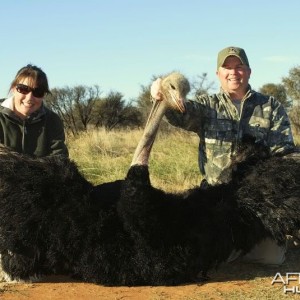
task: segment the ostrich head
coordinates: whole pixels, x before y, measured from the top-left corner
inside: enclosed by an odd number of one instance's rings
[[[173,72],[162,78],[160,87],[160,91],[162,95],[163,100],[155,100],[154,102],[145,127],[143,135],[136,149],[131,165],[148,165],[148,161],[151,149],[157,133],[159,126],[161,120],[167,109],[171,109],[176,110],[182,113],[185,112],[185,108],[184,104],[186,96],[190,90],[190,86],[188,80],[182,74],[177,72]]]
[[[166,103],[167,107],[171,108],[172,109],[177,110],[183,113],[185,111],[184,102],[186,96],[190,90],[190,86],[188,81],[182,74],[177,72],[173,72],[163,78],[161,82],[161,92],[163,96],[163,98]]]

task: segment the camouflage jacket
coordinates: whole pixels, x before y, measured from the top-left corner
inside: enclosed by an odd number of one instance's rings
[[[240,113],[228,95],[221,90],[218,94],[200,96],[194,101],[190,100],[186,102],[186,112],[183,114],[169,110],[165,113],[169,122],[173,125],[197,133],[200,139],[199,148],[199,167],[201,175],[207,180],[209,184],[215,185],[230,180],[230,171],[224,178],[224,173],[220,176],[222,172],[229,166],[231,155],[235,153],[236,147],[244,134],[250,135],[255,137],[257,141],[261,141],[270,148],[271,153],[283,153],[293,151],[295,146],[293,140],[289,118],[282,105],[273,97],[264,95],[254,91],[250,86],[248,91],[241,103]]]

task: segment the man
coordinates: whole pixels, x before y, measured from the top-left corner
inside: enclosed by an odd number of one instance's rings
[[[251,70],[247,56],[243,48],[231,46],[221,50],[218,54],[216,75],[219,79],[221,87],[219,93],[200,96],[194,101],[189,100],[185,104],[186,111],[183,115],[170,109],[166,113],[167,120],[173,125],[197,133],[200,139],[199,148],[199,168],[203,179],[201,187],[229,182],[232,176],[230,170],[224,177],[224,171],[230,164],[230,158],[236,151],[238,145],[246,134],[253,136],[257,142],[261,142],[269,147],[271,154],[279,153],[284,154],[294,151],[294,143],[289,119],[283,106],[274,97],[261,94],[251,89],[249,82]],[[284,261],[285,247],[279,247],[271,240],[266,240],[258,247],[257,253],[250,253],[246,256],[252,261],[275,264],[280,264]],[[158,100],[163,100],[160,91],[160,78],[151,85],[151,96]]]

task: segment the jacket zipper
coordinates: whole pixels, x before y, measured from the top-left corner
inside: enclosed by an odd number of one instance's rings
[[[237,129],[238,133],[236,137],[236,145],[238,145],[241,139],[240,132],[240,126],[243,115],[244,109],[244,104],[251,95],[252,95],[251,90],[249,90],[241,101],[240,113],[239,116],[238,125]]]
[[[232,151],[234,152],[236,148],[239,143],[240,139],[240,126],[243,115],[244,105],[245,101],[251,96],[251,88],[245,95],[241,102],[240,112],[239,113],[236,107],[235,107],[233,103],[228,103],[229,107],[229,112],[233,120],[235,120],[235,117],[231,108],[230,109],[230,105],[232,105],[232,108],[236,111],[238,116],[237,125],[237,133],[235,138],[235,142],[233,142],[232,147]],[[229,98],[227,100],[231,101],[230,97],[226,95],[223,96]],[[225,106],[226,108],[226,105]]]

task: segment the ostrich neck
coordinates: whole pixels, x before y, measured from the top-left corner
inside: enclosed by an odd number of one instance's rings
[[[167,108],[166,101],[155,101],[149,115],[148,120],[144,129],[143,134],[136,148],[131,164],[131,166],[136,165],[148,165],[149,158],[153,143],[157,134],[160,123],[164,115]]]

